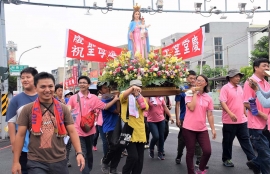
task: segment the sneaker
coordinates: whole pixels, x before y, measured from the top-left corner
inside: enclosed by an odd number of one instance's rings
[[[67,163],[67,167],[71,167],[71,163],[68,161]]]
[[[202,171],[198,169],[195,173],[196,174],[207,174],[207,170]]]
[[[181,162],[181,157],[177,156],[175,160],[176,164],[180,164]]]
[[[227,161],[223,162],[223,165],[226,167],[234,167],[234,164],[230,161],[232,160],[225,160]]]
[[[154,158],[154,150],[149,150],[149,156],[150,158]]]
[[[165,158],[163,154],[163,152],[158,152],[158,159],[163,160],[165,160]]]
[[[201,161],[196,161],[195,166],[195,167],[199,168],[200,162]],[[209,166],[207,165],[206,164],[205,169],[209,169]]]
[[[93,146],[93,151],[97,151],[97,147],[95,146]]]
[[[114,169],[112,168],[111,167],[110,172],[109,174],[121,174],[123,173],[116,170],[118,169]]]
[[[246,164],[249,168],[250,169],[255,173],[253,174],[260,174],[260,170],[252,161],[248,161]]]
[[[149,149],[149,145],[145,145],[144,147],[145,149]]]
[[[109,165],[107,164],[102,163],[101,166],[101,171],[105,174],[109,174]]]
[[[165,151],[163,151],[163,156],[165,156]]]

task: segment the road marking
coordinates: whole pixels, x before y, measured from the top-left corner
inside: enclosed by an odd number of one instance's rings
[[[0,149],[1,150],[11,147],[11,145],[1,148]]]

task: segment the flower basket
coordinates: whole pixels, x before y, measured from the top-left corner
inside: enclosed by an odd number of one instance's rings
[[[116,89],[120,91],[126,90],[129,86],[129,82],[132,80],[138,79],[142,81],[143,91],[143,96],[162,96],[175,95],[180,93],[180,89],[176,89],[183,84],[188,73],[187,69],[185,67],[185,62],[181,59],[169,54],[165,56],[152,52],[148,54],[149,57],[145,59],[137,52],[133,58],[131,58],[131,53],[124,50],[121,54],[114,59],[107,62],[106,66],[103,71],[102,76],[98,78],[100,82],[107,82],[112,89]]]

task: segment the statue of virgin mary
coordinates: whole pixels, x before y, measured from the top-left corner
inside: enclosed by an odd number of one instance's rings
[[[129,26],[128,37],[128,50],[131,51],[133,59],[134,57],[134,56],[137,52],[141,54],[143,58],[147,58],[150,50],[148,32],[147,28],[143,28],[145,29],[145,33],[143,35],[141,32],[141,25],[142,27],[141,19],[140,6],[138,6],[137,3],[135,7],[134,5],[134,10],[132,15],[132,19]]]

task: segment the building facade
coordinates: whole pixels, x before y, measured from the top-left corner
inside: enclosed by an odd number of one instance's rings
[[[201,58],[203,59],[202,62],[204,66],[206,64],[213,68],[216,67],[228,67],[229,69],[234,68],[240,69],[240,67],[247,66],[249,63],[250,52],[253,48],[253,45],[261,38],[257,36],[263,36],[263,34],[257,34],[253,36],[254,32],[259,31],[260,27],[255,28],[257,29],[252,29],[248,22],[211,22],[204,25],[205,29],[205,35],[204,52],[202,56],[197,56],[186,60],[187,68],[196,70],[201,63]],[[162,47],[168,46],[180,38],[189,33],[175,33],[161,40]]]

